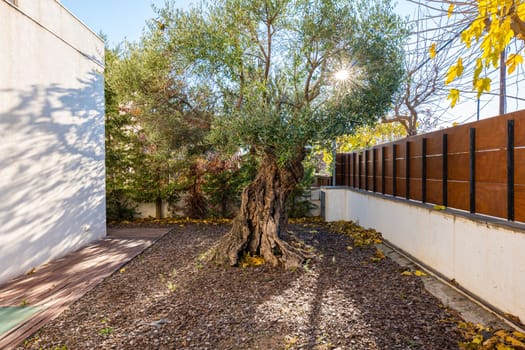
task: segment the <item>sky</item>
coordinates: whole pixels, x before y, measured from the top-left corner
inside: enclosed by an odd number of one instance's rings
[[[156,17],[151,5],[162,7],[166,0],[60,0],[63,5],[96,33],[106,35],[109,47],[113,47],[125,40],[132,41],[137,41],[140,37],[147,20]],[[467,100],[463,105],[448,110],[447,125],[456,122],[462,123],[475,120],[476,116],[476,102]],[[498,107],[494,95],[481,98],[491,102],[483,103],[481,118],[491,117],[497,114]],[[414,16],[417,6],[407,0],[397,0],[396,12],[402,16]],[[185,10],[190,7],[193,2],[197,4],[198,0],[176,0],[175,5]],[[518,104],[512,100],[508,100],[509,112],[520,109],[525,107],[525,103]],[[444,105],[449,105],[449,101],[443,101]]]
[[[102,33],[106,35],[110,46],[113,47],[124,40],[135,41],[139,39],[143,29],[147,20],[156,16],[151,6],[162,7],[166,0],[61,0],[61,2],[67,9],[98,34]],[[405,15],[410,15],[414,9],[403,0],[399,0],[396,8],[398,13]],[[183,9],[188,8],[193,3],[197,3],[197,0],[176,0],[175,5]]]
[[[107,36],[108,44],[112,47],[125,40],[131,41],[135,41],[139,39],[143,29],[147,20],[156,17],[151,5],[158,7],[163,7],[165,0],[60,0],[63,6],[83,22],[97,34],[103,33]],[[175,4],[181,8],[188,8],[191,3],[196,3],[196,0],[176,0]]]

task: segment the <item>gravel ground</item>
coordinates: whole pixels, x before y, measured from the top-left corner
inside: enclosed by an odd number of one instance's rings
[[[322,225],[306,224],[290,225],[289,229],[315,249],[318,257],[308,264],[304,270],[280,271],[264,265],[241,268],[224,268],[202,264],[199,259],[230,227],[224,224],[200,224],[178,225],[155,245],[107,279],[23,344],[19,349],[384,349],[457,349],[461,336],[453,320],[458,320],[457,313],[447,309],[423,288],[422,277],[402,275],[399,265],[388,259],[376,259],[376,248],[346,248],[353,244],[350,236],[333,233]]]

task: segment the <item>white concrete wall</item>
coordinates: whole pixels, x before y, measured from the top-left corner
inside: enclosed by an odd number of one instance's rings
[[[137,210],[136,208],[138,218],[148,218],[150,217],[155,218],[156,216],[156,204],[154,203],[137,203]],[[162,216],[163,218],[170,217],[172,214],[169,209],[169,205],[168,202],[164,201],[162,203]]]
[[[366,194],[347,189],[333,189],[325,188],[326,221],[353,221],[364,227],[373,228],[381,232],[384,238],[450,279],[455,279],[460,285],[490,304],[505,312],[518,316],[525,321],[525,231],[499,224],[467,217],[401,201]]]
[[[18,8],[0,0],[0,242],[0,283],[80,247],[105,235],[104,99],[103,62],[104,45],[101,39],[89,30],[55,0],[18,0]]]
[[[321,206],[320,189],[318,188],[311,188],[309,198],[307,198],[311,203],[314,207],[315,208],[310,209],[307,216],[316,217],[321,215]]]

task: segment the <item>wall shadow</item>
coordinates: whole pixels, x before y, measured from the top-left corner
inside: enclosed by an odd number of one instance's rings
[[[0,145],[0,234],[0,283],[47,261],[61,256],[68,252],[105,235],[104,94],[103,75],[91,70],[84,79],[78,79],[74,87],[65,87],[55,84],[45,86],[33,85],[22,91],[0,90],[0,96],[7,96],[17,102],[0,111],[0,136],[3,141]]]

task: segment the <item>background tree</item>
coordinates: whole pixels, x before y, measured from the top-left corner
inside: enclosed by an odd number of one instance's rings
[[[216,217],[227,218],[233,217],[236,212],[240,204],[240,199],[242,191],[255,177],[256,165],[250,154],[227,156],[220,154],[214,154],[208,162],[203,186],[203,190],[212,211],[211,215]]]
[[[359,127],[354,134],[342,136],[337,138],[338,152],[353,152],[351,151],[366,149],[379,144],[394,141],[407,136],[405,127],[399,123],[378,123],[374,125]]]
[[[449,90],[445,88],[445,79],[446,71],[450,65],[450,57],[447,51],[441,53],[439,59],[429,60],[427,52],[431,44],[424,36],[428,31],[420,32],[416,31],[413,35],[416,39],[407,46],[405,56],[405,74],[401,88],[396,97],[391,111],[381,119],[383,123],[399,123],[404,128],[406,136],[412,136],[423,130],[433,129],[438,123],[445,110],[440,102],[447,96]]]
[[[129,194],[132,190],[133,186],[133,170],[139,162],[141,153],[138,147],[138,139],[133,131],[133,122],[130,114],[126,113],[121,113],[117,87],[113,83],[111,77],[115,74],[114,69],[118,63],[119,59],[118,51],[114,50],[106,49],[105,58],[105,73],[106,77],[105,82],[105,116],[106,180],[107,216],[110,221],[131,220],[135,213],[133,205],[129,200]]]
[[[197,164],[209,147],[205,140],[205,136],[209,131],[211,116],[206,110],[208,103],[208,93],[204,90],[189,87],[178,78],[177,68],[170,59],[164,40],[155,23],[151,22],[149,29],[137,44],[126,43],[126,50],[110,52],[106,72],[107,100],[109,108],[107,115],[108,163],[108,173],[112,186],[128,197],[136,201],[156,202],[156,216],[161,217],[163,200],[176,200],[180,191],[184,189],[194,189]]]
[[[304,175],[303,163],[308,145],[332,139],[341,134],[350,133],[358,126],[373,122],[387,110],[402,75],[400,46],[403,36],[401,20],[392,13],[392,6],[388,0],[365,1],[255,0],[226,0],[210,2],[187,12],[175,11],[172,3],[159,11],[159,20],[171,47],[171,54],[178,66],[186,67],[184,74],[187,84],[206,84],[217,100],[212,136],[215,142],[233,153],[242,150],[249,153],[258,163],[256,178],[243,190],[240,210],[231,230],[218,244],[212,257],[216,261],[235,265],[243,254],[259,255],[274,266],[297,266],[303,262],[305,255],[284,240],[287,219],[286,208],[287,198]],[[350,72],[351,83],[345,82],[345,92],[338,91],[333,79],[334,73],[343,69]]]
[[[405,76],[403,80],[402,87],[396,97],[392,110],[381,120],[387,123],[398,122],[402,124],[408,136],[415,135],[420,132],[433,129],[449,117],[449,106],[444,102],[449,93],[449,89],[445,83],[449,67],[454,64],[459,56],[464,55],[465,71],[469,73],[474,71],[474,58],[459,44],[461,28],[464,28],[472,15],[468,14],[471,8],[466,9],[465,17],[451,19],[448,15],[448,4],[438,1],[406,0],[416,4],[414,14],[410,20],[410,35],[405,45]],[[456,88],[467,92],[470,88],[470,82],[464,82],[456,84]]]
[[[358,150],[366,149],[378,144],[385,143],[397,140],[407,136],[406,128],[401,123],[395,122],[378,122],[371,125],[357,127],[352,134],[343,135],[336,138],[336,153],[346,153]],[[324,147],[315,147],[311,152],[309,159],[313,169],[318,174],[326,176],[333,176],[334,154],[333,148],[328,148]]]

